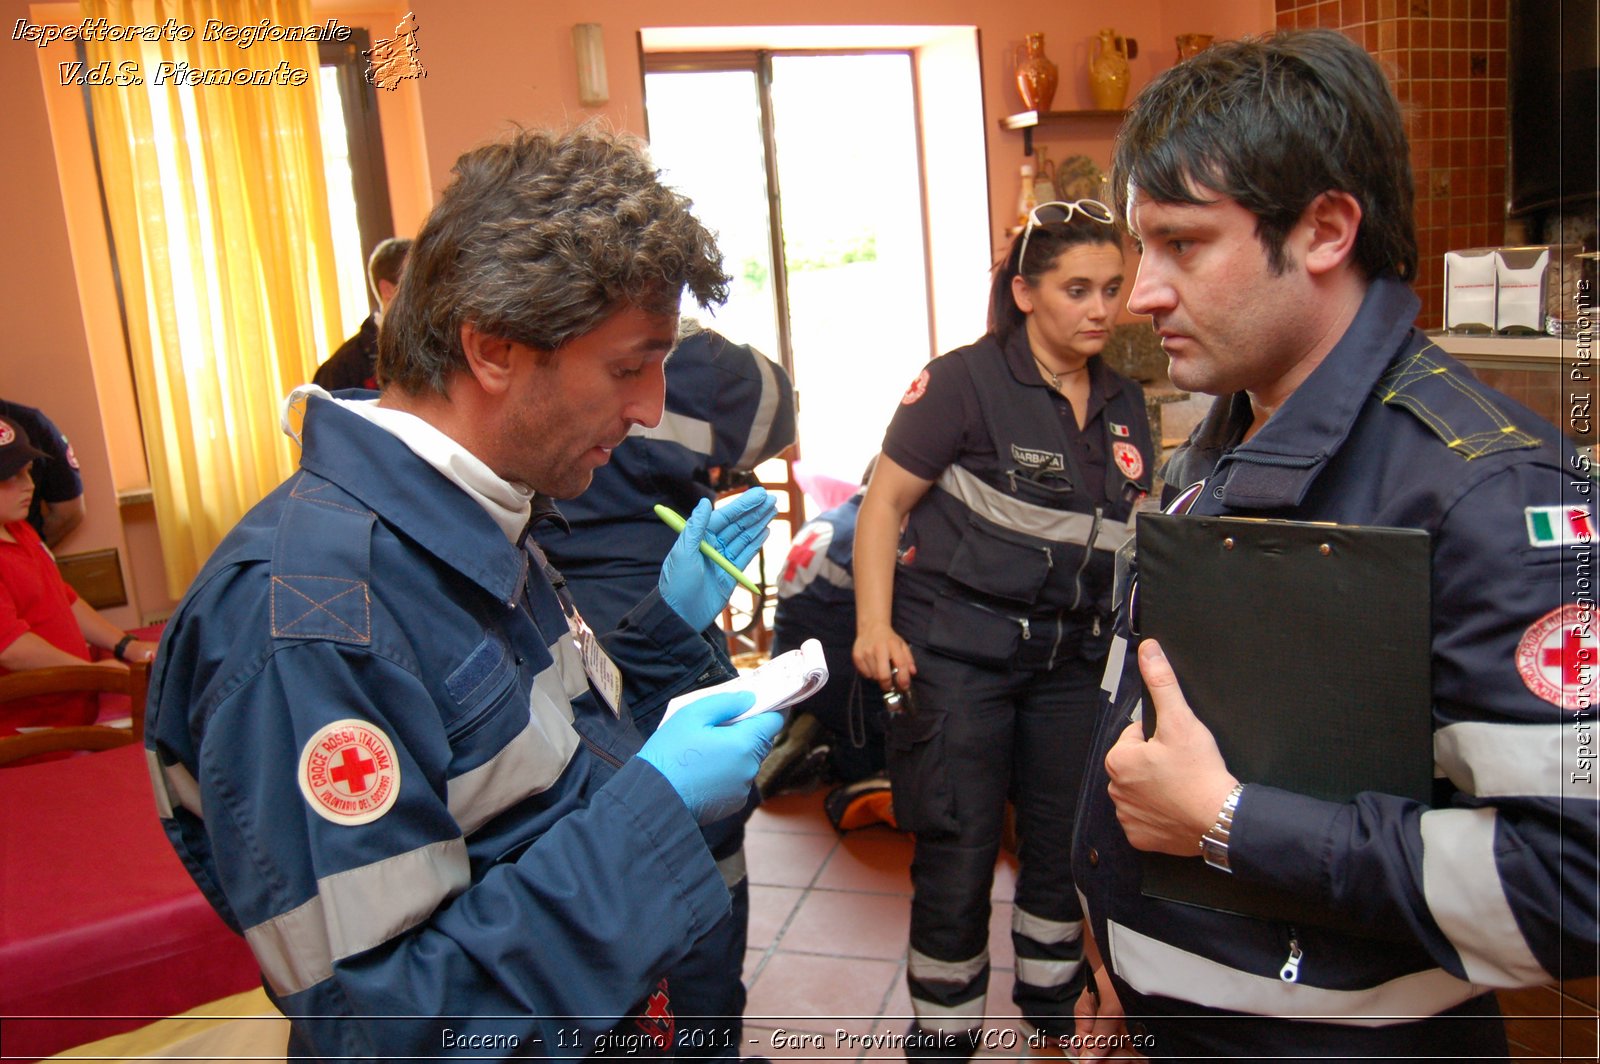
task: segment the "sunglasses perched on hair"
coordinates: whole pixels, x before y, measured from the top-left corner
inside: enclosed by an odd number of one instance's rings
[[[1022,240],[1021,251],[1017,260],[1019,270],[1024,261],[1029,240],[1035,227],[1063,225],[1071,221],[1075,214],[1082,214],[1093,221],[1109,225],[1115,222],[1115,214],[1105,203],[1092,199],[1081,199],[1073,202],[1052,201],[1037,205],[1029,213]]]

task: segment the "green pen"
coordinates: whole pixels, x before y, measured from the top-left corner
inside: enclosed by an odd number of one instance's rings
[[[700,552],[734,578],[738,583],[757,595],[761,594],[761,589],[736,566],[703,539],[699,544]],[[656,504],[653,510],[661,520],[676,532],[682,533],[686,526],[686,519],[667,506]]]

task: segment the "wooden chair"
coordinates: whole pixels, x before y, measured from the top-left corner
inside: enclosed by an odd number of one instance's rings
[[[732,600],[722,613],[722,626],[726,635],[729,654],[739,666],[757,664],[766,657],[772,640],[771,615],[775,608],[778,574],[767,572],[767,554],[765,550],[756,558],[754,581],[763,589],[758,596],[736,589]],[[788,538],[791,542],[805,521],[805,498],[792,469],[798,447],[792,446],[761,468],[770,475],[780,463],[782,480],[763,479],[758,482],[778,499],[779,510],[773,521],[788,523]],[[779,556],[778,563],[781,571],[782,560]]]
[[[45,668],[16,672],[0,677],[0,704],[20,698],[50,694],[91,693],[122,693],[130,697],[131,729],[96,724],[50,728],[0,738],[0,767],[34,755],[64,751],[101,751],[142,741],[146,704],[149,664],[134,661],[126,671],[88,665]]]

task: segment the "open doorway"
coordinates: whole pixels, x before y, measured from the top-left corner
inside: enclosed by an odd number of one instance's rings
[[[786,365],[800,394],[799,433],[801,463],[807,472],[852,483],[879,445],[884,427],[905,384],[934,352],[929,311],[929,278],[913,62],[908,51],[841,54],[751,52],[647,58],[646,99],[652,155],[669,183],[694,199],[696,212],[718,233],[734,295],[708,324],[737,341],[750,343]]]
[[[653,159],[720,238],[733,296],[708,324],[784,363],[800,392],[798,475],[810,516],[843,500],[856,484],[906,386],[934,353],[974,340],[985,328],[991,236],[977,31],[973,26],[892,26],[676,27],[641,30],[646,112]],[[776,522],[763,554],[761,580],[774,586],[789,549],[788,523]],[[771,610],[736,592],[731,630]],[[773,462],[757,472],[765,484],[782,483],[788,472]]]

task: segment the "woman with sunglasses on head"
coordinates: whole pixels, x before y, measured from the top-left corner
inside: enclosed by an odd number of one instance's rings
[[[928,364],[901,399],[860,512],[856,537],[857,669],[880,683],[890,708],[889,763],[896,820],[915,834],[909,987],[915,1019],[905,1051],[909,1059],[965,1059],[978,1047],[986,1009],[990,896],[1007,799],[1014,801],[1021,844],[1012,931],[1016,954],[1014,999],[1028,1023],[1055,1040],[1072,1035],[1074,1003],[1085,985],[1080,908],[1069,872],[1070,835],[1109,642],[1113,553],[1130,532],[1133,513],[1149,490],[1154,452],[1140,386],[1108,369],[1099,358],[1120,305],[1124,252],[1111,210],[1096,200],[1039,205],[994,271],[987,335]]]

